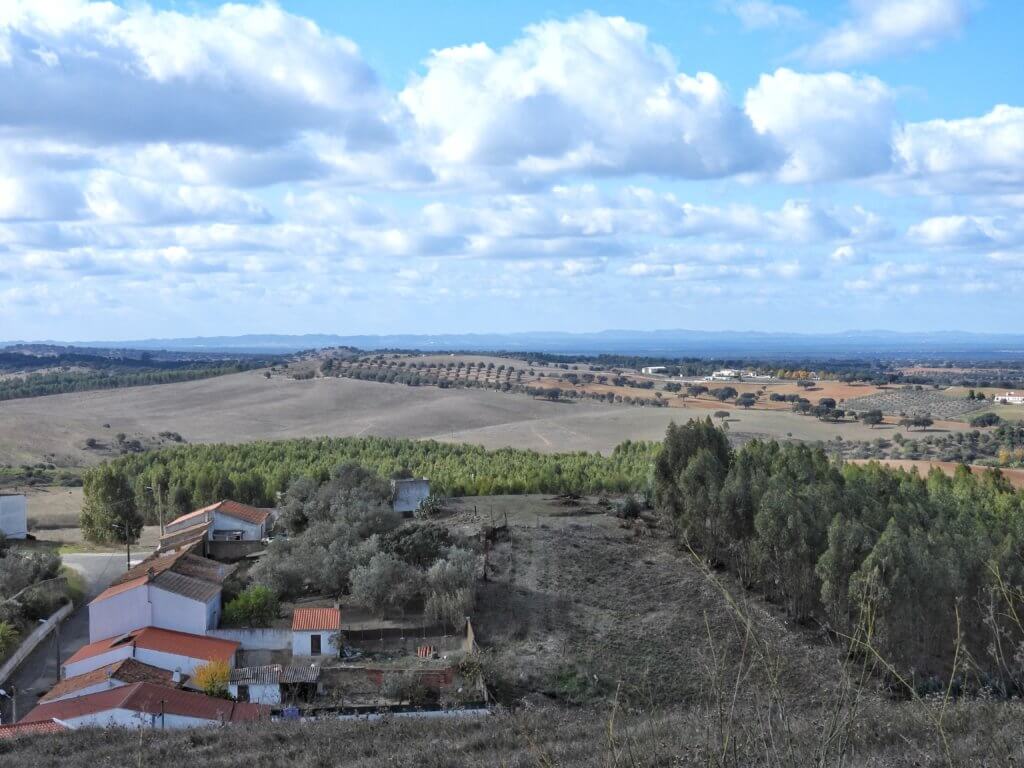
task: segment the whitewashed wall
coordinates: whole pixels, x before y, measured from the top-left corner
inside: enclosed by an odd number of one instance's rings
[[[280,686],[276,684],[272,685],[248,685],[248,701],[252,703],[275,705],[281,703],[281,699]],[[237,699],[239,694],[239,686],[236,684],[229,684],[229,692],[232,697]]]
[[[136,587],[98,602],[94,602],[89,605],[89,633],[90,643],[106,638],[115,637],[151,625],[153,617],[148,585],[141,584]]]
[[[307,657],[312,656],[311,647],[311,639],[313,635],[321,635],[321,655],[325,656],[338,654],[338,649],[331,639],[335,631],[292,631],[292,648],[293,656],[303,656]]]
[[[93,727],[157,728],[174,729],[189,728],[219,725],[219,721],[214,721],[198,718],[172,714],[165,714],[162,719],[160,715],[151,715],[123,709],[112,709],[101,712],[69,719],[64,721],[72,728]]]
[[[207,636],[240,642],[240,650],[286,650],[292,647],[292,630],[284,628],[224,628],[207,631]]]
[[[24,539],[27,534],[27,501],[25,495],[15,494],[9,495],[0,495],[0,532],[10,539]]]
[[[132,657],[132,648],[130,644],[126,644],[105,652],[77,662],[63,665],[65,678],[77,676],[124,659]]]
[[[220,599],[218,595],[207,604],[163,589],[153,583],[149,589],[149,596],[152,606],[152,626],[194,634],[204,635],[219,614]]]
[[[47,703],[51,703],[80,697],[124,686],[124,683],[115,679],[108,679],[94,685],[85,687],[75,691],[47,700]]]

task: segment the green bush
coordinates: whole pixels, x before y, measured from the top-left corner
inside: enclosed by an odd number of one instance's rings
[[[223,618],[225,624],[233,626],[265,627],[270,625],[278,616],[279,606],[277,597],[269,588],[259,585],[252,585],[245,589],[225,606]]]

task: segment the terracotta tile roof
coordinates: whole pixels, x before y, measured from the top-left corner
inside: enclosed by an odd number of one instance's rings
[[[181,524],[209,516],[211,520],[213,512],[219,512],[224,515],[258,525],[266,521],[270,514],[270,509],[259,508],[239,503],[232,500],[223,500],[179,517],[165,525],[165,530],[179,527]]]
[[[221,584],[195,578],[171,571],[165,571],[152,581],[152,586],[198,602],[207,603],[219,595],[221,591]]]
[[[63,732],[67,727],[51,719],[36,722],[28,723],[23,722],[7,725],[0,725],[0,740],[18,738],[18,737],[58,733]]]
[[[76,698],[39,705],[24,718],[23,723],[32,723],[53,720],[68,720],[116,709],[122,709],[150,715],[171,714],[213,721],[234,722],[254,720],[269,716],[269,707],[253,704],[238,703],[150,683],[141,682]]]
[[[64,663],[72,664],[133,643],[138,648],[169,653],[195,659],[228,661],[238,648],[239,642],[152,627],[147,627],[126,634],[97,641],[81,648]]]
[[[189,554],[187,554],[172,567],[173,572],[196,578],[217,583],[221,583],[236,569],[235,565],[223,564],[207,558]]]
[[[126,684],[145,682],[173,686],[171,672],[129,658],[112,663],[89,672],[62,680],[47,693],[39,699],[39,703],[44,703],[67,696],[76,692],[104,682],[110,679]]]
[[[159,542],[160,550],[164,551],[194,544],[200,542],[206,535],[213,521],[204,521],[202,522],[173,532],[169,532],[161,535]]]
[[[340,610],[336,608],[317,607],[319,608],[295,608],[293,615],[292,631],[340,630]]]

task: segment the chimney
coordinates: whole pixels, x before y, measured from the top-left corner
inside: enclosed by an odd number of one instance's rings
[[[174,670],[172,674],[172,682],[176,685],[180,684],[182,679],[182,674],[181,674],[180,668]]]

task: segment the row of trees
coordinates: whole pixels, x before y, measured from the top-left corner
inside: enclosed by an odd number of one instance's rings
[[[753,440],[734,453],[724,433],[707,420],[670,427],[653,472],[657,504],[674,522],[679,536],[710,560],[734,571],[745,583],[784,604],[797,620],[818,620],[842,635],[863,637],[903,671],[913,671],[916,680],[934,684],[954,671],[954,659],[971,661],[975,682],[999,687],[1005,693],[1024,690],[1024,628],[1016,618],[1024,603],[1024,500],[996,470],[975,476],[962,466],[952,478],[936,470],[924,477],[878,465],[835,465],[820,447]],[[955,670],[962,681],[964,668]]]
[[[78,371],[34,373],[23,376],[0,379],[0,401],[66,393],[172,383],[209,378],[242,371],[251,368],[253,364],[241,362],[235,364],[182,368],[143,370],[132,369],[124,371]]]
[[[622,492],[638,490],[645,486],[657,444],[625,441],[608,456],[587,452],[548,454],[516,449],[485,450],[481,447],[391,438],[366,437],[301,439],[233,445],[184,445],[117,458],[85,472],[82,528],[89,539],[107,536],[114,526],[133,528],[139,519],[152,524],[162,512],[165,520],[225,498],[270,507],[299,477],[318,484],[329,479],[333,468],[344,463],[354,463],[384,477],[410,474],[429,478],[434,492],[446,496],[533,493],[577,493]]]

